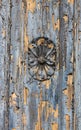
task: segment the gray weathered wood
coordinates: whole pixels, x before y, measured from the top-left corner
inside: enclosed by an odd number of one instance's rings
[[[81,64],[80,53],[81,53],[80,48],[80,40],[81,28],[80,21],[81,15],[80,17],[81,10],[80,6],[81,0],[78,1],[70,0],[15,0],[0,0],[0,130],[81,130],[81,123],[80,119],[81,109],[80,82],[81,78],[80,74],[81,70],[80,68]],[[32,40],[39,37],[47,37],[55,43],[57,51],[57,57],[55,74],[47,81],[40,82],[30,77],[28,69],[28,46]]]

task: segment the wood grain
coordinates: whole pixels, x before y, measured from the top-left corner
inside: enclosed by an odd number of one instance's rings
[[[0,130],[81,130],[81,96],[80,92],[81,68],[80,70],[81,64],[81,53],[80,49],[81,47],[80,43],[81,37],[81,15],[80,17],[81,9],[81,0],[78,1],[74,0],[0,0]],[[47,37],[55,43],[57,52],[56,69],[54,75],[48,80],[42,82],[35,80],[29,75],[28,66],[28,46],[32,40],[39,37]]]

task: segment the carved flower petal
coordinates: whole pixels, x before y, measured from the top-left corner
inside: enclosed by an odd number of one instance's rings
[[[46,65],[47,69],[47,75],[51,76],[52,75],[54,74],[54,69],[50,66]]]
[[[32,62],[37,61],[37,59],[35,58],[28,57],[29,63],[34,63]]]
[[[51,65],[55,66],[55,61],[54,57],[47,57],[46,61],[46,65],[47,63],[50,67]]]
[[[30,67],[37,66],[38,62],[39,61],[32,61],[27,63],[29,64],[27,65],[30,65]]]
[[[37,79],[42,80],[46,79],[47,77],[46,72],[44,68],[43,69],[41,68],[38,70]]]
[[[38,57],[37,53],[36,52],[36,48],[31,48],[33,49],[28,48],[29,51],[33,56]]]

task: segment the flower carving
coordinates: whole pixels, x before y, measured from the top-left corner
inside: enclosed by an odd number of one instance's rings
[[[48,79],[54,74],[56,66],[56,49],[55,45],[52,41],[47,38],[41,37],[42,38],[38,38],[34,40],[29,44],[28,49],[28,64],[29,72],[32,77],[37,80],[43,81]]]

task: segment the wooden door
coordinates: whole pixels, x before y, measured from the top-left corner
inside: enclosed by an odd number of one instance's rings
[[[80,37],[81,31],[81,15],[80,17],[81,9],[81,0],[76,1],[72,0],[0,0],[0,130],[81,130],[81,98],[80,93],[81,87],[80,89],[81,71],[80,67],[81,65],[81,50],[80,52],[81,47],[80,43],[81,39]]]

